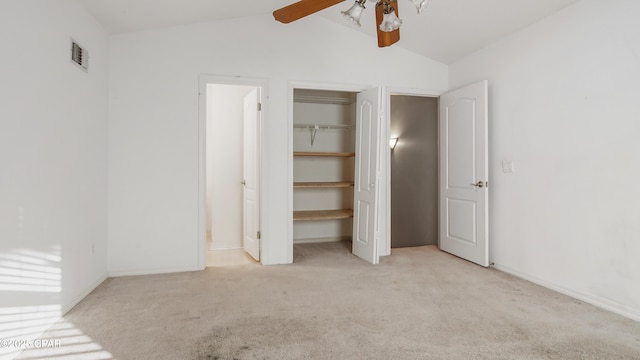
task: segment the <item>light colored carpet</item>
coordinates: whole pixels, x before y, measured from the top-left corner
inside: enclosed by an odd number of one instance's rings
[[[199,272],[108,279],[68,314],[58,328],[42,337],[50,338],[62,335],[61,329],[70,327],[81,332],[90,346],[59,358],[116,359],[274,359],[608,359],[640,359],[640,324],[492,269],[485,269],[441,252],[434,247],[395,249],[375,267],[353,256],[345,243],[296,245],[295,264],[279,266],[244,265],[209,269]],[[22,358],[42,358],[53,354],[26,352]]]

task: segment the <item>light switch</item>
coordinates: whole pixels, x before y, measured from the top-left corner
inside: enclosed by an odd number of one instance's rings
[[[513,161],[511,160],[503,160],[502,163],[502,169],[503,173],[512,173],[514,172],[513,165]]]

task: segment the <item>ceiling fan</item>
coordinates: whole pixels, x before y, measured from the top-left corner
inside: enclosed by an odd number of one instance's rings
[[[378,46],[383,47],[389,46],[400,40],[399,28],[403,21],[398,18],[398,7],[397,0],[368,0],[375,3]],[[283,23],[289,23],[344,1],[345,0],[301,0],[274,11],[273,15],[276,20]],[[354,6],[345,11],[340,12],[360,27],[360,17],[365,7],[366,0],[355,0]],[[427,5],[430,0],[409,0],[415,5],[419,15]]]

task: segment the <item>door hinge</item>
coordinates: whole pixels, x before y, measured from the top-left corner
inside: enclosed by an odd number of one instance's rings
[[[259,241],[261,238],[261,233],[262,232],[258,231],[256,236]]]
[[[260,111],[262,110],[262,105],[261,103],[257,103],[257,110]]]

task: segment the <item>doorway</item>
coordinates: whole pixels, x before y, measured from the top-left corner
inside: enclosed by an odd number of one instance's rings
[[[410,90],[390,91],[388,99],[390,108],[391,95],[404,95],[437,98],[437,120],[438,166],[434,171],[438,176],[438,227],[438,247],[442,250],[485,267],[489,266],[488,212],[489,203],[488,198],[489,173],[488,168],[488,82],[484,80],[441,94],[419,93]],[[388,149],[386,166],[387,186],[386,200],[391,203],[391,151]],[[391,239],[391,205],[385,215],[387,225],[387,239]],[[399,134],[388,131],[389,138],[398,138]],[[391,125],[390,117],[387,117],[387,126]],[[401,137],[397,142],[402,145]],[[403,206],[402,202],[395,205]],[[421,188],[413,190],[420,192]]]
[[[220,83],[213,80],[203,85],[205,109],[204,146],[205,153],[204,160],[205,175],[204,208],[206,229],[204,242],[205,266],[221,266],[254,263],[260,260],[260,158],[261,88],[259,84],[243,83]]]
[[[390,95],[390,123],[389,132],[390,136],[391,202],[391,248],[438,245],[438,98],[432,97],[401,95]]]

